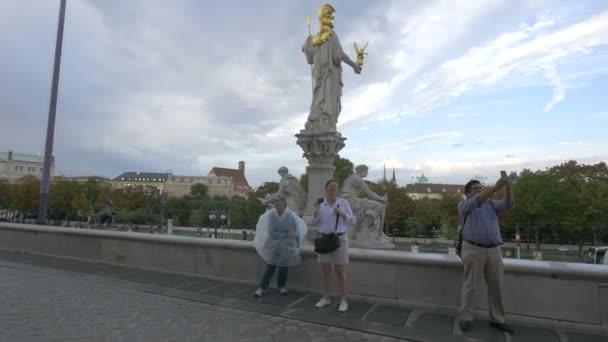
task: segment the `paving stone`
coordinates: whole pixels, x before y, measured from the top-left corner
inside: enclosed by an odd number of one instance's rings
[[[494,328],[490,326],[488,320],[474,320],[472,329],[463,335],[478,339],[495,342],[505,342],[506,338],[505,333]]]
[[[144,270],[138,270],[140,271],[131,272],[118,276],[118,278],[130,281],[137,282],[141,283],[173,288],[185,285],[196,282],[200,278],[179,275],[169,274],[163,272],[159,272]]]
[[[453,329],[454,317],[453,315],[446,314],[427,311],[419,312],[419,313],[416,319],[412,324],[412,328],[431,331],[435,331],[445,333],[451,333]]]
[[[568,338],[568,342],[608,342],[608,336],[606,335],[603,336],[599,335],[595,335],[587,334],[576,332],[565,332],[565,333]]]
[[[372,303],[349,300],[349,308],[347,312],[341,314],[338,310],[340,299],[338,298],[332,298],[332,304],[323,308],[317,308],[315,305],[321,297],[320,296],[310,295],[291,306],[292,308],[297,309],[316,312],[326,314],[333,314],[351,318],[362,318],[373,305]]]
[[[376,305],[365,317],[365,321],[375,322],[399,326],[403,326],[406,322],[412,310],[407,308],[395,306],[387,305]]]
[[[487,321],[476,321],[472,331],[464,335],[452,335],[454,316],[431,311],[417,310],[396,305],[376,304],[360,301],[349,301],[349,312],[338,313],[339,299],[334,297],[332,306],[321,309],[314,307],[320,296],[291,290],[287,296],[282,296],[273,287],[261,298],[252,297],[255,286],[229,283],[205,278],[35,255],[0,251],[0,341],[96,341],[282,341],[395,341],[402,340],[435,342],[494,341],[506,341],[505,334],[489,327]],[[553,328],[517,326],[515,335],[510,337],[511,342],[540,341],[559,341]],[[564,332],[570,342],[585,342],[608,341],[607,336],[570,332]]]
[[[287,341],[309,341],[316,337],[325,337],[327,341],[364,340],[364,333],[341,329],[328,333],[329,327],[227,307],[219,307],[198,302],[138,291],[126,288],[59,277],[23,270],[0,268],[0,317],[13,317],[3,322],[4,329],[0,330],[0,341],[188,341],[271,341],[283,339]],[[232,303],[260,306],[266,304],[232,299]],[[230,286],[230,291],[223,289],[227,294],[243,288]]]
[[[515,332],[511,337],[511,342],[535,342],[539,341],[548,342],[561,342],[556,332],[552,328],[531,327],[511,324]]]
[[[251,286],[241,284],[237,284],[223,283],[222,285],[200,292],[207,294],[222,297],[229,297],[231,298],[237,296],[239,293],[251,290]]]
[[[277,305],[283,306],[287,306],[296,302],[308,295],[309,294],[301,292],[295,291],[289,291],[289,293],[285,295],[281,295],[278,289],[274,288],[271,288],[266,291],[262,297],[255,297],[253,294],[257,287],[249,287],[249,291],[243,291],[235,293],[235,298],[246,301],[251,301],[259,303]]]
[[[224,284],[224,282],[212,279],[201,278],[197,278],[195,281],[177,286],[176,288],[185,291],[202,292],[210,289],[219,285]]]

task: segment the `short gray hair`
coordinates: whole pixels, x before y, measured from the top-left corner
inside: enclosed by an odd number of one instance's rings
[[[358,173],[362,171],[368,171],[368,166],[362,164],[357,166],[356,166],[355,170],[357,174]]]
[[[273,195],[272,203],[275,204],[278,202],[282,202],[286,204],[287,203],[287,199],[284,195],[280,193],[277,193]]]

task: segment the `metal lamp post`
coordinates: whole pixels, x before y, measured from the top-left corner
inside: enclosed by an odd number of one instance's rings
[[[217,238],[217,226],[215,224],[216,214],[213,210],[211,213],[210,211],[209,218],[210,222],[212,225],[214,229],[214,238]]]
[[[46,224],[48,211],[49,192],[50,184],[50,177],[53,151],[54,133],[58,91],[60,70],[62,47],[66,6],[66,0],[60,0],[59,16],[58,23],[56,40],[51,92],[48,118],[46,136],[44,157],[38,209],[37,224]]]
[[[225,225],[226,217],[227,217],[225,213],[223,212],[222,212],[220,217],[221,219],[220,224],[223,225],[224,229],[226,227]],[[225,230],[224,231],[225,233]]]
[[[172,177],[172,171],[170,170],[165,170],[164,175],[164,183],[160,198],[161,203],[160,210],[160,216],[159,233],[162,233],[163,228],[165,220],[166,208],[167,201],[166,194],[166,183],[169,178]]]

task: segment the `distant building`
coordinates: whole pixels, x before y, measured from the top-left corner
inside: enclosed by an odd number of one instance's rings
[[[85,183],[89,181],[89,179],[93,179],[99,183],[106,183],[110,184],[111,180],[110,178],[99,176],[72,176],[70,177],[65,177],[65,179],[76,182],[81,183]]]
[[[428,178],[422,174],[421,177],[416,177],[417,181],[413,184],[407,184],[405,188],[407,193],[412,199],[416,200],[424,198],[438,199],[445,195],[458,195],[464,198],[466,198],[463,185],[447,184],[440,184],[430,183]]]
[[[169,177],[170,173],[139,172],[138,172],[127,171],[116,177],[111,181],[113,187],[118,188],[122,188],[136,186],[145,186],[155,187],[159,192],[163,190],[168,177]]]
[[[14,153],[12,150],[7,152],[0,152],[0,180],[5,180],[12,183],[16,182],[21,178],[25,176],[33,176],[39,179],[42,177],[43,162],[43,158],[39,156],[26,154]],[[51,179],[54,175],[55,167],[54,157],[52,157],[51,162],[51,173],[50,171]]]
[[[170,197],[182,197],[191,193],[191,187],[196,184],[202,184],[207,187],[209,197],[220,196],[230,197],[234,194],[234,190],[231,178],[227,177],[207,176],[194,176],[176,175],[169,173],[137,172],[132,172],[128,171],[111,180],[113,187],[122,188],[134,186],[154,187],[160,192],[164,192]]]
[[[191,193],[191,187],[196,184],[204,184],[207,188],[208,197],[223,196],[231,198],[234,194],[233,180],[229,177],[205,176],[188,176],[172,175],[165,184],[165,190],[170,197],[182,197]]]
[[[231,178],[234,186],[234,194],[239,196],[246,197],[249,193],[253,193],[254,191],[249,185],[247,180],[245,176],[245,161],[239,161],[238,165],[239,165],[238,169],[230,169],[226,168],[214,167],[209,172],[208,176],[213,177],[227,177]]]

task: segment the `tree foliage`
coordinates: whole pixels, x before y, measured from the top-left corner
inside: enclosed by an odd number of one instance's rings
[[[509,176],[512,182],[516,205],[513,209],[501,217],[501,229],[506,240],[513,239],[516,228],[520,230],[523,239],[534,242],[537,247],[543,242],[578,243],[581,249],[584,244],[599,244],[608,239],[608,168],[606,163],[587,165],[569,161],[541,171],[524,170],[519,174],[512,172]],[[113,188],[107,183],[92,179],[83,183],[56,176],[51,183],[49,210],[50,218],[57,220],[89,220],[103,211],[108,199],[112,200],[118,212],[117,223],[146,224],[157,224],[160,220],[161,198],[158,188],[141,186],[121,188]],[[431,236],[433,232],[442,231],[445,238],[451,239],[461,221],[456,209],[461,197],[444,194],[441,198],[413,200],[401,186],[388,182],[367,182],[370,188],[381,196],[387,194],[389,202],[386,208],[386,223],[389,233],[400,236]],[[265,210],[258,198],[277,191],[278,182],[266,182],[248,197],[219,197],[209,198],[207,189],[203,184],[193,186],[190,194],[180,198],[168,198],[166,206],[167,214],[174,219],[175,224],[188,225],[229,225],[236,228],[254,229],[259,216]],[[0,182],[0,210],[16,211],[26,215],[36,215],[41,182],[33,177],[25,177],[16,183]],[[334,177],[341,182],[353,172],[353,163],[345,158],[336,158]],[[307,176],[302,174],[300,181],[307,189]],[[213,212],[218,218],[212,223],[209,214]],[[505,194],[499,192],[494,198],[499,199]],[[222,213],[227,219],[220,220]]]

